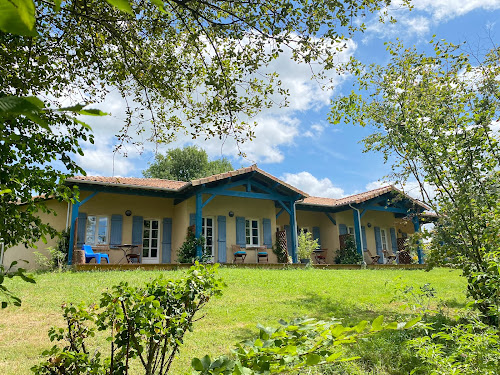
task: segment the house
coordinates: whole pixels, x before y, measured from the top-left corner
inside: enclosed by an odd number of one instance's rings
[[[340,248],[342,237],[349,234],[354,236],[358,252],[364,256],[366,262],[371,263],[370,253],[380,255],[380,262],[384,262],[384,252],[396,253],[399,243],[419,229],[427,206],[390,186],[339,199],[313,197],[254,166],[187,182],[142,178],[77,176],[67,180],[66,184],[78,186],[80,193],[80,201],[69,205],[53,199],[46,202],[59,215],[45,218],[58,230],[70,229],[70,253],[88,243],[97,251],[108,253],[112,264],[121,261],[124,253],[117,246],[126,244],[142,246],[142,263],[176,263],[177,251],[185,239],[188,227],[194,225],[196,237],[205,237],[206,248],[214,262],[229,263],[233,261],[233,244],[248,248],[246,262],[256,262],[256,254],[249,249],[264,245],[270,250],[280,236],[285,237],[289,255],[297,263],[297,234],[299,230],[309,231],[319,241],[326,263],[333,263],[336,251]],[[17,246],[6,251],[5,265],[11,260],[27,259],[33,262],[33,250]],[[269,250],[269,263],[277,262],[276,254]],[[39,249],[55,245],[55,239],[46,244],[40,243]],[[419,263],[424,261],[419,251]]]

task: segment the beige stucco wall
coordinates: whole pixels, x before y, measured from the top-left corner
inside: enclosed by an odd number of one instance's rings
[[[80,207],[79,212],[83,212],[89,215],[105,215],[110,217],[114,214],[122,215],[123,219],[122,228],[122,244],[130,244],[132,241],[132,226],[133,216],[141,216],[145,219],[158,219],[160,224],[159,233],[159,262],[162,262],[161,256],[162,222],[163,218],[172,218],[173,227],[178,219],[174,216],[175,208],[173,198],[163,198],[121,194],[99,193]],[[96,246],[94,251],[108,253],[111,263],[115,263],[124,257],[122,250],[101,248]],[[81,192],[81,201],[91,194],[87,192]],[[172,230],[172,242],[178,233]],[[131,216],[125,216],[126,209],[132,212]]]
[[[3,264],[7,267],[14,261],[19,261],[17,266],[28,269],[33,269],[38,268],[34,252],[39,252],[47,256],[47,249],[56,245],[57,241],[57,237],[55,238],[47,238],[47,244],[40,240],[35,243],[36,248],[27,248],[22,244],[5,250]],[[45,202],[48,208],[55,210],[57,215],[50,214],[39,212],[39,216],[45,223],[49,223],[58,231],[62,231],[66,228],[67,208],[67,203],[59,202],[53,198]],[[25,264],[24,260],[30,262]],[[19,209],[24,209],[21,205]]]
[[[262,220],[265,218],[271,220],[272,241],[274,245],[276,238],[274,231],[276,227],[276,217],[274,201],[258,199],[222,196],[215,196],[203,209],[203,217],[210,216],[214,218],[215,229],[214,233],[215,259],[218,259],[217,238],[218,233],[217,222],[217,216],[226,216],[226,257],[228,263],[233,262],[233,254],[231,246],[236,244],[236,217],[243,217],[247,219],[258,219],[260,227],[260,245],[263,245],[263,233]],[[195,197],[192,197],[186,201],[186,215],[187,219],[186,229],[189,222],[189,215],[196,213],[196,206]],[[247,251],[246,263],[255,263],[255,251]],[[276,256],[270,248],[268,251],[270,264],[277,262]],[[203,201],[209,198],[209,195],[203,195]],[[234,213],[233,217],[228,216],[229,211]],[[181,242],[175,249],[183,243]]]

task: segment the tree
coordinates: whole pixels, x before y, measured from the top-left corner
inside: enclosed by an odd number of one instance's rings
[[[498,324],[500,300],[500,193],[499,168],[500,158],[498,124],[500,112],[500,98],[499,65],[500,49],[496,46],[481,58],[460,52],[460,47],[443,41],[431,42],[435,52],[431,55],[420,53],[414,48],[406,48],[400,44],[389,44],[388,49],[392,57],[390,63],[384,67],[374,65],[366,67],[352,61],[348,68],[357,74],[358,87],[366,92],[364,96],[358,92],[339,99],[333,107],[331,121],[337,123],[343,118],[363,126],[373,125],[378,131],[364,140],[367,150],[382,152],[386,161],[392,160],[392,178],[404,185],[411,176],[417,181],[424,201],[438,214],[439,219],[432,233],[427,262],[431,265],[446,264],[462,269],[468,281],[468,294],[489,323]]]
[[[1,167],[0,191],[9,189],[10,193],[2,194],[2,217],[6,218],[0,228],[0,236],[8,238],[8,246],[23,242],[28,244],[54,231],[36,220],[36,210],[47,210],[42,201],[35,203],[29,199],[32,193],[50,195],[66,200],[77,199],[75,193],[60,185],[68,175],[84,172],[73,161],[74,153],[81,153],[80,142],[91,139],[89,129],[73,117],[74,113],[93,114],[97,112],[83,109],[86,105],[101,102],[111,90],[120,93],[127,102],[127,117],[119,134],[117,150],[125,142],[141,143],[133,133],[138,132],[146,141],[168,142],[181,131],[196,137],[232,137],[239,142],[253,137],[251,119],[260,109],[273,105],[272,94],[285,94],[275,73],[265,73],[262,69],[289,47],[295,60],[307,63],[320,62],[325,70],[335,67],[335,55],[346,46],[345,42],[353,33],[364,29],[364,23],[352,22],[354,18],[363,17],[388,5],[390,0],[346,0],[342,2],[275,0],[266,1],[208,0],[199,1],[159,0],[144,1],[140,0],[79,0],[67,1],[53,0],[0,0],[0,114],[2,147],[15,145]],[[10,219],[18,200],[26,203],[23,220]],[[79,105],[58,112],[63,98]]]
[[[234,169],[229,160],[225,158],[209,161],[206,151],[194,146],[189,146],[184,148],[177,148],[168,150],[165,155],[157,154],[155,157],[155,162],[150,165],[143,173],[144,177],[149,178],[158,178],[182,181],[187,181],[233,170]]]

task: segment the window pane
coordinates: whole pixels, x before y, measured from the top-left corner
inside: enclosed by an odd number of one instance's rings
[[[152,230],[152,238],[158,239],[158,230]]]
[[[150,236],[150,230],[146,229],[145,229],[143,233],[143,238],[149,238]]]
[[[212,237],[213,233],[212,235],[212,228],[207,228],[207,237]]]
[[[254,220],[252,220],[252,228],[258,228],[258,221]]]
[[[149,248],[144,247],[143,250],[143,255],[141,256],[145,257],[148,257],[149,255]]]
[[[159,224],[157,220],[153,220],[155,221],[152,221],[152,228],[154,229],[158,229],[158,226]]]
[[[150,221],[148,220],[144,220],[144,228],[150,228]]]
[[[149,239],[144,239],[143,242],[143,248],[149,248]]]
[[[258,238],[257,236],[253,236],[252,238],[253,242],[254,245],[258,245]]]
[[[97,244],[105,244],[107,243],[108,223],[108,218],[106,217],[100,217],[98,221],[98,235]]]
[[[246,243],[247,245],[250,244],[250,238],[248,235],[246,238]]]
[[[88,216],[87,219],[86,227],[85,242],[87,244],[94,245],[95,243],[96,220],[96,216]]]
[[[158,247],[158,240],[156,239],[152,239],[151,242],[151,247]]]
[[[151,256],[152,258],[156,258],[157,256],[157,249],[151,249]]]
[[[213,225],[213,219],[211,218],[207,218],[206,221],[207,221],[207,225],[208,227],[212,227]]]

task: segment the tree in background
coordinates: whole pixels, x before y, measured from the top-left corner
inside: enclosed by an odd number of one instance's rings
[[[335,124],[344,118],[355,123],[374,126],[378,131],[365,139],[366,150],[382,152],[386,160],[393,161],[391,178],[404,185],[410,177],[417,181],[423,199],[438,215],[439,219],[432,233],[427,233],[431,238],[427,262],[431,265],[449,265],[462,269],[468,281],[468,294],[490,324],[498,324],[500,313],[500,184],[499,176],[500,156],[499,142],[500,92],[500,49],[496,46],[482,57],[461,53],[458,46],[441,41],[432,43],[435,53],[431,55],[420,53],[414,48],[406,48],[400,44],[389,44],[388,49],[393,58],[386,67],[372,65],[368,67],[353,62],[347,67],[357,75],[360,91],[367,91],[365,96],[355,92],[336,101],[330,118]]]
[[[149,167],[142,172],[144,177],[149,178],[157,178],[182,181],[187,181],[233,170],[233,166],[227,158],[225,158],[209,161],[206,151],[195,146],[188,146],[183,148],[177,148],[168,150],[165,155],[157,154],[155,157],[155,162],[151,163]]]

